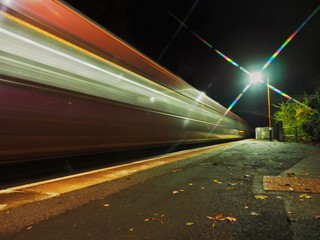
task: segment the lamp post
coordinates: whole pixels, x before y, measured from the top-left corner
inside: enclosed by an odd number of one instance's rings
[[[269,131],[270,141],[274,140],[272,138],[272,130],[271,115],[270,99],[270,92],[269,81],[269,77],[267,77],[267,90],[268,106],[268,123]]]
[[[267,76],[267,96],[268,102],[267,100],[268,106],[268,122],[269,136],[271,142],[272,140],[272,129],[271,114],[270,97],[270,90],[269,79]],[[262,80],[262,76],[261,72],[253,72],[255,73],[251,73],[250,76],[251,84],[258,83],[265,83]]]

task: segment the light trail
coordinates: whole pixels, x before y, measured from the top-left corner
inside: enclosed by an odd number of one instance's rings
[[[7,35],[20,40],[24,42],[48,51],[82,65],[104,73],[110,76],[117,78],[122,78],[120,79],[127,82],[130,84],[135,85],[142,88],[180,103],[181,104],[186,104],[185,102],[179,99],[157,90],[137,82],[133,80],[103,68],[69,55],[60,51],[58,51],[52,48],[36,42],[2,28],[0,28],[0,33]],[[0,9],[0,14],[9,19],[21,25],[59,42],[78,51],[80,51],[105,63],[112,66],[117,69],[124,71],[130,75],[141,78],[148,82],[152,82],[150,80],[139,75],[115,64],[99,56],[76,45],[39,28],[26,22],[7,13],[1,10]],[[188,103],[191,108],[194,107],[204,112],[212,114],[212,113],[197,106],[192,105]],[[155,85],[160,86],[159,83]]]

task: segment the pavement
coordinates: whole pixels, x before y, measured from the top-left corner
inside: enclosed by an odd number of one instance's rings
[[[141,171],[133,171],[128,175],[112,180],[62,194],[58,196],[0,211],[0,239],[119,239],[250,239],[267,239],[320,240],[320,193],[298,192],[293,189],[286,191],[271,191],[264,188],[264,177],[269,176],[290,177],[300,179],[307,178],[320,179],[320,147],[305,144],[276,142],[249,139],[232,143],[222,144],[204,152],[188,156],[184,160],[174,161]]]

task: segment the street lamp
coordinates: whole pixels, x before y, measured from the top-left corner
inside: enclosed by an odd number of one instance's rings
[[[270,98],[270,90],[269,83],[269,79],[267,76],[267,90],[268,108],[268,125],[269,131],[270,141],[272,141],[272,130],[271,115]],[[262,75],[261,72],[255,72],[250,74],[250,78],[251,84],[260,83],[264,83],[262,79]]]
[[[259,83],[263,83],[262,79],[262,75],[261,72],[254,72],[250,74],[250,83],[253,84]]]
[[[272,131],[271,116],[270,101],[270,92],[269,81],[269,77],[267,77],[267,89],[268,105],[268,122],[270,141],[272,141]]]

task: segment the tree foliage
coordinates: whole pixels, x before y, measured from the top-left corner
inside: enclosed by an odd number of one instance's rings
[[[319,91],[317,93],[315,98],[311,100],[309,104],[311,108],[317,111],[318,113],[311,114],[307,116],[306,117],[305,121],[302,124],[302,128],[305,133],[309,135],[312,141],[316,142],[320,142],[320,113],[319,115],[320,109],[320,88]]]
[[[319,115],[320,109],[320,87],[314,98],[309,102],[306,98],[303,103],[305,106],[298,104],[291,100],[286,101],[288,102],[283,102],[277,105],[278,111],[274,115],[274,119],[278,122],[282,122],[285,134],[288,135],[293,135],[298,134],[301,140],[311,140],[315,142],[320,142],[320,119]],[[317,111],[318,113],[311,110],[307,106],[308,106]]]

